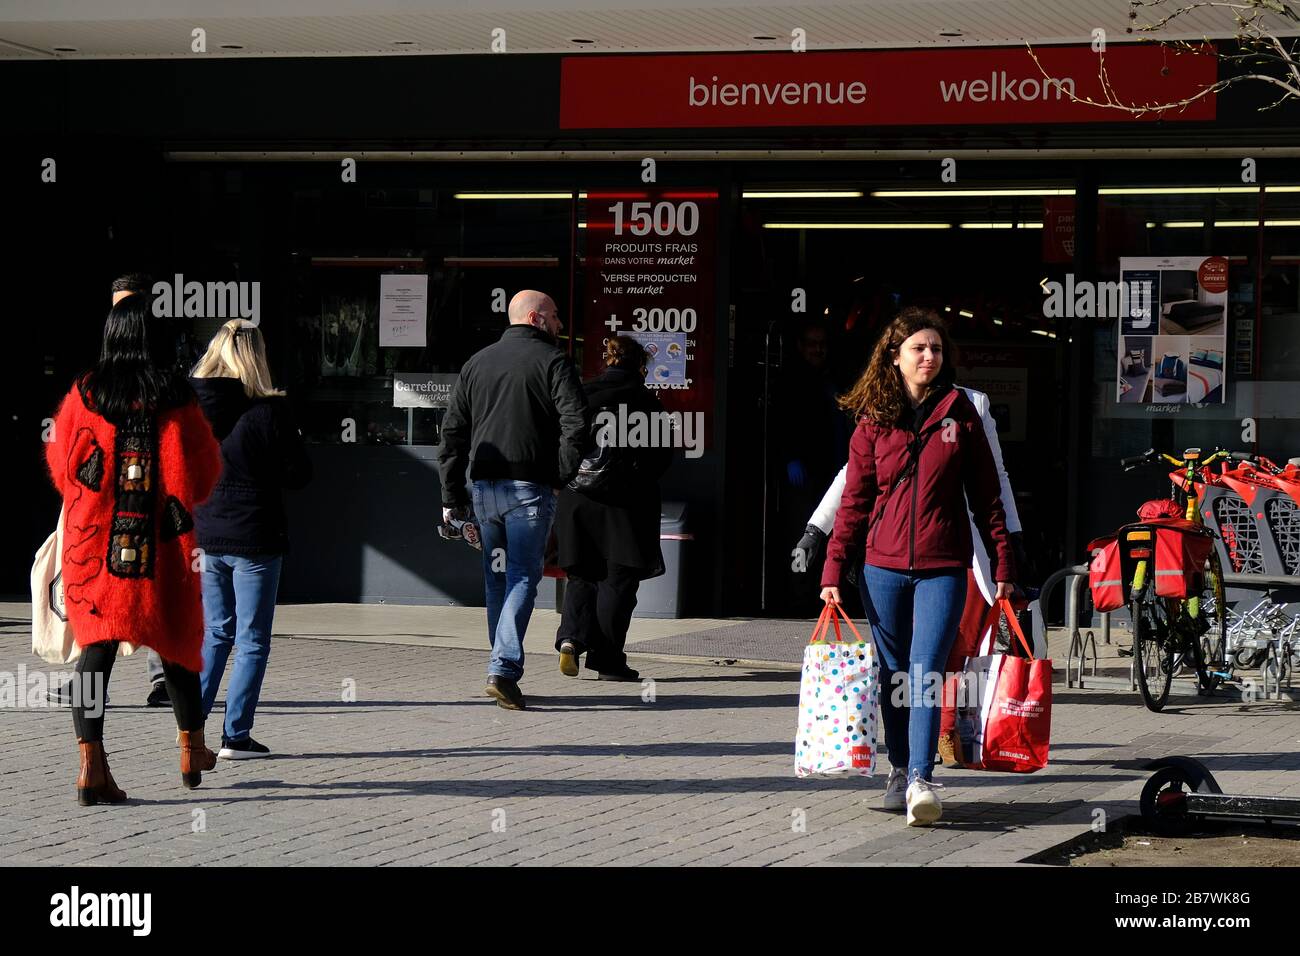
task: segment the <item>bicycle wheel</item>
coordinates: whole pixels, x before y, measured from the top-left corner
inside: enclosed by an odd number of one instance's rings
[[[1137,674],[1137,682],[1145,707],[1154,712],[1160,712],[1167,702],[1175,664],[1174,660],[1175,648],[1160,600],[1152,596],[1146,599],[1136,596],[1130,604],[1134,631],[1133,655]]]

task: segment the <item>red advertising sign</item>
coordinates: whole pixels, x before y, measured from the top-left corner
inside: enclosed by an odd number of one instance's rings
[[[1227,258],[1216,256],[1206,259],[1198,268],[1198,281],[1200,285],[1207,293],[1216,294],[1226,292],[1228,287],[1228,278],[1229,264]]]
[[[1073,197],[1050,197],[1043,200],[1042,257],[1043,261],[1049,263],[1073,263],[1075,248],[1075,201]]]
[[[1025,47],[712,55],[576,56],[562,60],[560,123],[562,129],[605,129],[988,124],[1214,120],[1216,95],[1205,96],[1181,111],[1141,115],[1074,102],[1068,95],[1104,101],[1099,55],[1086,45],[1035,48],[1042,72]],[[1154,45],[1111,45],[1103,56],[1110,87],[1120,102],[1132,104],[1174,102],[1200,91],[1217,81],[1218,61],[1213,52],[1177,54]]]
[[[687,440],[698,439],[700,449],[711,441],[714,394],[713,370],[716,297],[715,267],[718,195],[716,191],[648,188],[640,190],[588,190],[586,212],[586,288],[584,315],[583,379],[600,373],[604,343],[611,335],[628,334],[640,341],[650,354],[645,385],[656,391],[667,412],[689,413]]]

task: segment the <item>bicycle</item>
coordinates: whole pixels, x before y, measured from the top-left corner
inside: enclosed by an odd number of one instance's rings
[[[1173,465],[1170,499],[1147,502],[1139,511],[1139,522],[1123,526],[1114,537],[1115,552],[1121,574],[1120,580],[1132,618],[1134,636],[1133,653],[1138,686],[1146,708],[1160,713],[1167,701],[1174,675],[1185,666],[1196,674],[1199,695],[1210,695],[1219,684],[1233,678],[1227,662],[1226,603],[1222,568],[1212,541],[1218,535],[1204,524],[1197,487],[1215,480],[1208,467],[1226,459],[1249,460],[1250,455],[1217,449],[1205,455],[1200,448],[1188,448],[1181,457],[1153,450],[1120,460],[1125,471],[1162,461]],[[1108,541],[1106,537],[1088,547]]]

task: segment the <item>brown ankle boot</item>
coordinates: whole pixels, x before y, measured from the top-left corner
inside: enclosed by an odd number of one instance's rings
[[[205,746],[204,730],[187,731],[181,730],[178,735],[179,739],[182,781],[186,788],[193,789],[201,784],[201,771],[214,769],[216,762],[216,755]]]
[[[206,754],[205,762],[206,766],[201,769],[212,769],[215,765],[217,758],[217,754],[205,746]],[[181,744],[181,732],[178,728],[176,736],[176,743]]]
[[[102,742],[86,742],[79,739],[80,767],[77,783],[77,802],[83,806],[91,806],[101,803],[115,804],[123,802],[128,798],[124,791],[118,788],[109,770]]]
[[[937,750],[944,766],[950,768],[959,768],[963,766],[963,759],[961,751],[961,742],[955,730],[939,734]]]

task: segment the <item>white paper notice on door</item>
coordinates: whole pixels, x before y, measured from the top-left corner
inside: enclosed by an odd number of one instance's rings
[[[424,347],[426,343],[428,276],[421,274],[381,274],[379,346],[384,347]]]

